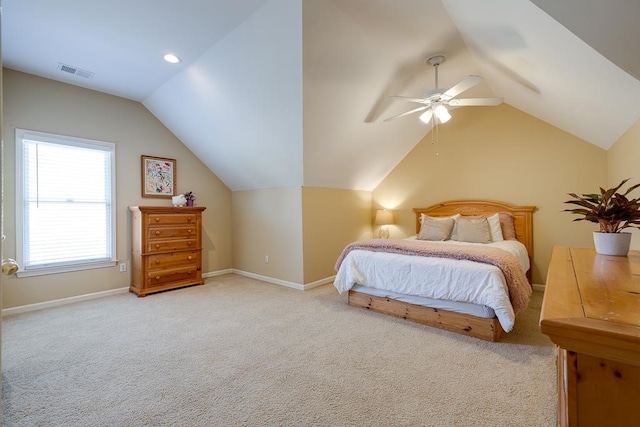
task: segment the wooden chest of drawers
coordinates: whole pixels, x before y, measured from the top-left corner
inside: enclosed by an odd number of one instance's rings
[[[128,208],[132,213],[132,280],[130,291],[136,293],[139,297],[143,297],[150,293],[162,291],[190,285],[203,284],[202,273],[202,239],[201,230],[202,212],[207,208],[203,207],[168,207],[134,206]]]

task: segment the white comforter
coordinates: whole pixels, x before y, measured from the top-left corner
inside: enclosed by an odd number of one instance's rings
[[[345,258],[337,274],[334,285],[340,294],[348,290],[356,284],[373,288],[382,289],[404,294],[453,301],[467,302],[492,307],[503,329],[508,332],[514,327],[515,315],[509,299],[509,295],[505,279],[500,269],[492,265],[470,261],[407,255],[359,250],[353,250]],[[516,255],[525,273],[529,268],[529,260],[526,249],[523,244],[517,241],[510,240],[488,244]],[[447,241],[436,243],[474,245],[469,243]]]

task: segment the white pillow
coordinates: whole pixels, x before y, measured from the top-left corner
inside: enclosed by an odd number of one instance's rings
[[[501,227],[499,215],[500,214],[496,213],[487,217],[489,225],[489,229],[492,241],[495,242],[503,241],[504,240]]]

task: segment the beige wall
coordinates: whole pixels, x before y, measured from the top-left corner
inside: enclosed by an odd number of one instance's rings
[[[336,259],[346,244],[352,241],[371,237],[371,192],[366,191],[305,187],[288,187],[256,190],[238,191],[232,193],[233,239],[233,264],[235,269],[267,278],[286,282],[297,287],[319,281],[335,275],[334,267]],[[269,256],[269,263],[265,263],[265,256]]]
[[[368,191],[349,190],[311,187],[304,187],[302,193],[303,213],[304,284],[308,284],[335,275],[334,265],[343,248],[351,241],[372,238],[371,228],[372,214],[371,208],[372,200],[372,193]]]
[[[534,216],[534,255],[533,278],[535,283],[544,283],[553,245],[592,246],[591,232],[596,228],[590,223],[572,223],[573,216],[563,212],[568,192],[590,192],[607,182],[607,152],[507,105],[488,108],[464,108],[453,110],[451,121],[439,127],[439,141],[434,144],[430,133],[398,165],[373,192],[374,208],[383,207],[396,210],[396,224],[390,227],[391,237],[404,237],[415,233],[413,207],[423,207],[440,201],[452,199],[479,198],[502,200],[513,204],[538,206]]]
[[[288,187],[267,189],[239,191],[232,192],[233,242],[233,267],[241,271],[296,284],[301,284],[303,280],[302,219],[302,192],[300,187]],[[265,256],[269,256],[269,262],[265,263]]]
[[[451,122],[439,128],[439,140],[433,145],[430,133],[397,166],[373,192],[311,187],[297,187],[231,192],[178,140],[139,103],[5,69],[4,95],[5,187],[5,257],[15,257],[14,170],[14,133],[16,127],[102,140],[116,143],[117,171],[117,257],[130,264],[129,215],[125,206],[140,204],[155,205],[169,204],[167,200],[140,198],[140,154],[177,158],[178,164],[178,192],[193,190],[198,197],[197,204],[208,207],[204,214],[204,273],[232,268],[295,284],[308,284],[332,276],[334,263],[342,248],[350,241],[372,237],[372,212],[381,207],[395,210],[396,225],[389,226],[391,237],[404,237],[414,233],[413,207],[424,206],[443,200],[459,198],[486,198],[537,206],[534,216],[534,281],[543,284],[552,246],[556,244],[591,246],[592,224],[571,222],[572,216],[563,212],[567,192],[586,192],[633,174],[640,152],[635,142],[640,135],[640,124],[636,124],[608,153],[507,105],[494,108],[466,108],[454,110]],[[10,276],[3,284],[4,308],[124,287],[129,285],[129,273],[119,273],[115,267],[96,270],[19,279]]]
[[[630,185],[640,183],[640,119],[607,151],[608,171],[608,187],[616,185],[626,178],[630,178],[629,183],[622,189],[626,189]],[[632,230],[632,249],[640,249],[640,231],[632,229],[626,229],[625,231]],[[630,194],[634,197],[640,197],[640,188]]]
[[[177,192],[195,191],[198,205],[207,207],[203,214],[203,272],[208,273],[231,268],[231,191],[140,103],[15,71],[4,68],[3,100],[4,104],[3,131],[5,151],[3,172],[5,181],[4,203],[5,211],[4,231],[7,237],[4,247],[4,257],[15,257],[15,214],[14,210],[15,190],[15,127],[112,142],[116,144],[117,244],[117,258],[129,264],[131,251],[128,205],[170,205],[170,200],[164,199],[141,198],[140,156],[144,154],[177,159]],[[8,277],[3,284],[3,307],[6,308],[126,287],[130,285],[130,273],[120,273],[116,267],[25,278]]]

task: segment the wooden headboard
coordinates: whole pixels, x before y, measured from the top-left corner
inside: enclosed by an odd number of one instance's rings
[[[438,203],[425,208],[414,208],[416,219],[416,233],[419,233],[420,227],[420,218],[423,213],[430,216],[450,216],[458,213],[464,216],[489,215],[499,212],[508,212],[513,215],[516,235],[516,239],[525,245],[527,250],[532,267],[533,265],[533,243],[532,214],[536,207],[534,206],[516,206],[504,202],[489,200],[472,199],[468,200],[453,200]],[[531,268],[527,274],[531,282]]]

